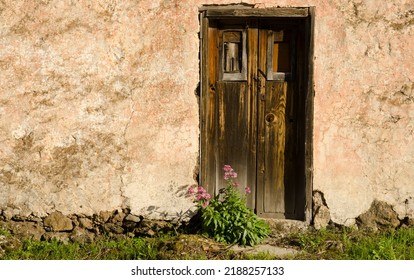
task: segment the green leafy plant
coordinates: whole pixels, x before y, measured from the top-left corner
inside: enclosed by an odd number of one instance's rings
[[[244,194],[240,193],[238,184],[233,179],[237,178],[237,174],[230,165],[225,165],[223,169],[226,186],[220,190],[218,194],[213,199],[202,186],[190,186],[188,190],[188,194],[193,197],[198,206],[201,213],[202,226],[202,230],[211,237],[220,242],[231,243],[238,243],[242,245],[256,245],[269,235],[270,229],[266,222],[258,218],[251,209],[246,206],[246,195],[251,192],[249,187],[244,187]]]

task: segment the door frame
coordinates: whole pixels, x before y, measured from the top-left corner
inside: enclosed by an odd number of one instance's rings
[[[303,169],[305,190],[305,213],[303,213],[303,219],[306,223],[310,223],[312,219],[313,165],[313,125],[314,103],[314,81],[313,77],[314,37],[315,7],[283,8],[256,8],[240,6],[204,6],[199,9],[200,31],[200,93],[199,97],[200,135],[200,153],[199,184],[205,186],[211,193],[216,191],[210,188],[208,183],[209,179],[206,174],[210,174],[210,165],[205,162],[215,161],[213,147],[211,140],[203,136],[215,134],[214,124],[210,123],[214,119],[215,109],[210,106],[215,103],[208,100],[210,98],[214,98],[210,93],[213,89],[210,88],[209,77],[210,70],[208,61],[211,55],[215,55],[213,50],[209,50],[209,27],[215,20],[224,19],[261,19],[288,20],[290,19],[302,21],[305,26],[306,34],[305,33],[307,66],[305,77],[307,83],[305,91],[305,112],[304,163]],[[220,170],[216,170],[215,173],[221,175]],[[208,116],[212,119],[204,119],[204,116]]]

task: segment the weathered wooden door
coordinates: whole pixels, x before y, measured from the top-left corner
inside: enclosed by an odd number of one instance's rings
[[[263,217],[304,219],[306,201],[305,178],[305,106],[307,82],[307,56],[306,21],[291,20],[284,18],[279,20],[253,17],[229,18],[213,18],[204,18],[202,49],[202,64],[205,70],[202,79],[201,113],[202,133],[201,183],[214,193],[224,186],[222,167],[226,164],[231,165],[238,174],[237,180],[242,190],[248,185],[253,191],[248,197],[248,206],[254,209],[258,215]]]

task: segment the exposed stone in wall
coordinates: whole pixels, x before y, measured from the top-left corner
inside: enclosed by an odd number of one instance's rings
[[[76,221],[90,227],[90,217],[103,211],[130,209],[133,216],[157,219],[182,220],[192,205],[184,196],[186,186],[194,183],[194,170],[197,165],[199,136],[198,101],[195,92],[199,79],[199,31],[198,8],[207,2],[198,0],[162,1],[105,1],[57,1],[2,0],[0,4],[0,142],[0,208],[6,218],[27,217],[45,217],[56,210],[66,214],[85,215],[85,220],[71,220],[76,228]],[[377,1],[373,0],[260,0],[249,0],[242,3],[261,8],[279,6],[316,6],[314,78],[315,88],[313,178],[314,189],[322,191],[330,209],[320,206],[315,221],[325,224],[329,213],[331,221],[341,224],[354,224],[356,217],[368,210],[375,199],[392,205],[399,218],[414,217],[413,161],[414,157],[414,20],[414,2],[410,0]],[[217,0],[209,4],[232,4],[232,0]]]
[[[366,229],[374,231],[389,229],[394,229],[398,227],[401,223],[396,212],[394,210],[392,206],[384,202],[379,201],[375,200],[368,211],[360,215],[357,219],[357,224],[360,229]]]
[[[44,227],[48,229],[48,231],[53,231],[57,232],[64,231],[71,231],[73,228],[72,220],[64,216],[62,213],[58,212],[53,212],[44,219],[43,224],[44,222]]]
[[[317,229],[325,228],[329,223],[331,221],[330,212],[325,200],[323,193],[319,191],[314,191],[313,194],[313,226]]]
[[[0,214],[0,227],[9,229],[13,235],[21,239],[46,240],[56,239],[66,243],[71,241],[86,242],[92,242],[96,238],[102,235],[124,238],[126,236],[156,236],[162,232],[174,230],[182,226],[183,222],[173,223],[161,220],[150,220],[130,214],[129,208],[122,211],[105,211],[91,216],[77,215],[64,215],[59,212],[54,212],[43,218],[39,218],[34,221],[33,217],[13,217],[11,220]]]

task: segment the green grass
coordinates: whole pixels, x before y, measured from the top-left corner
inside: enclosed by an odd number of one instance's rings
[[[10,251],[0,259],[7,259],[44,260],[124,260],[133,259],[137,260],[142,259],[157,259],[157,251],[154,240],[131,238],[132,239],[120,240],[115,240],[105,239],[89,244],[72,243],[64,244],[58,240],[44,241],[25,240],[19,249]]]
[[[91,243],[71,243],[65,244],[57,240],[45,241],[24,240],[20,242],[8,231],[0,227],[0,236],[4,236],[0,240],[0,259],[19,260],[134,260],[144,259],[146,260],[167,259],[248,259],[267,260],[279,258],[267,253],[261,253],[253,255],[242,255],[233,253],[229,251],[208,252],[203,249],[204,242],[209,242],[214,245],[213,241],[200,236],[194,235],[164,234],[158,237],[147,237],[127,238],[115,240],[108,237],[102,237]],[[385,260],[401,260],[414,259],[414,227],[391,230],[385,232],[371,233],[348,229],[337,230],[311,230],[301,233],[293,233],[278,241],[280,246],[286,245],[297,248],[301,253],[289,258],[298,259],[312,259]],[[5,238],[8,242],[4,242]]]
[[[336,259],[359,260],[410,260],[414,259],[414,228],[404,228],[397,230],[391,230],[382,232],[370,233],[362,231],[348,229],[336,230],[326,230],[312,231],[291,235],[289,242],[297,245],[304,252],[295,257],[298,259]]]

